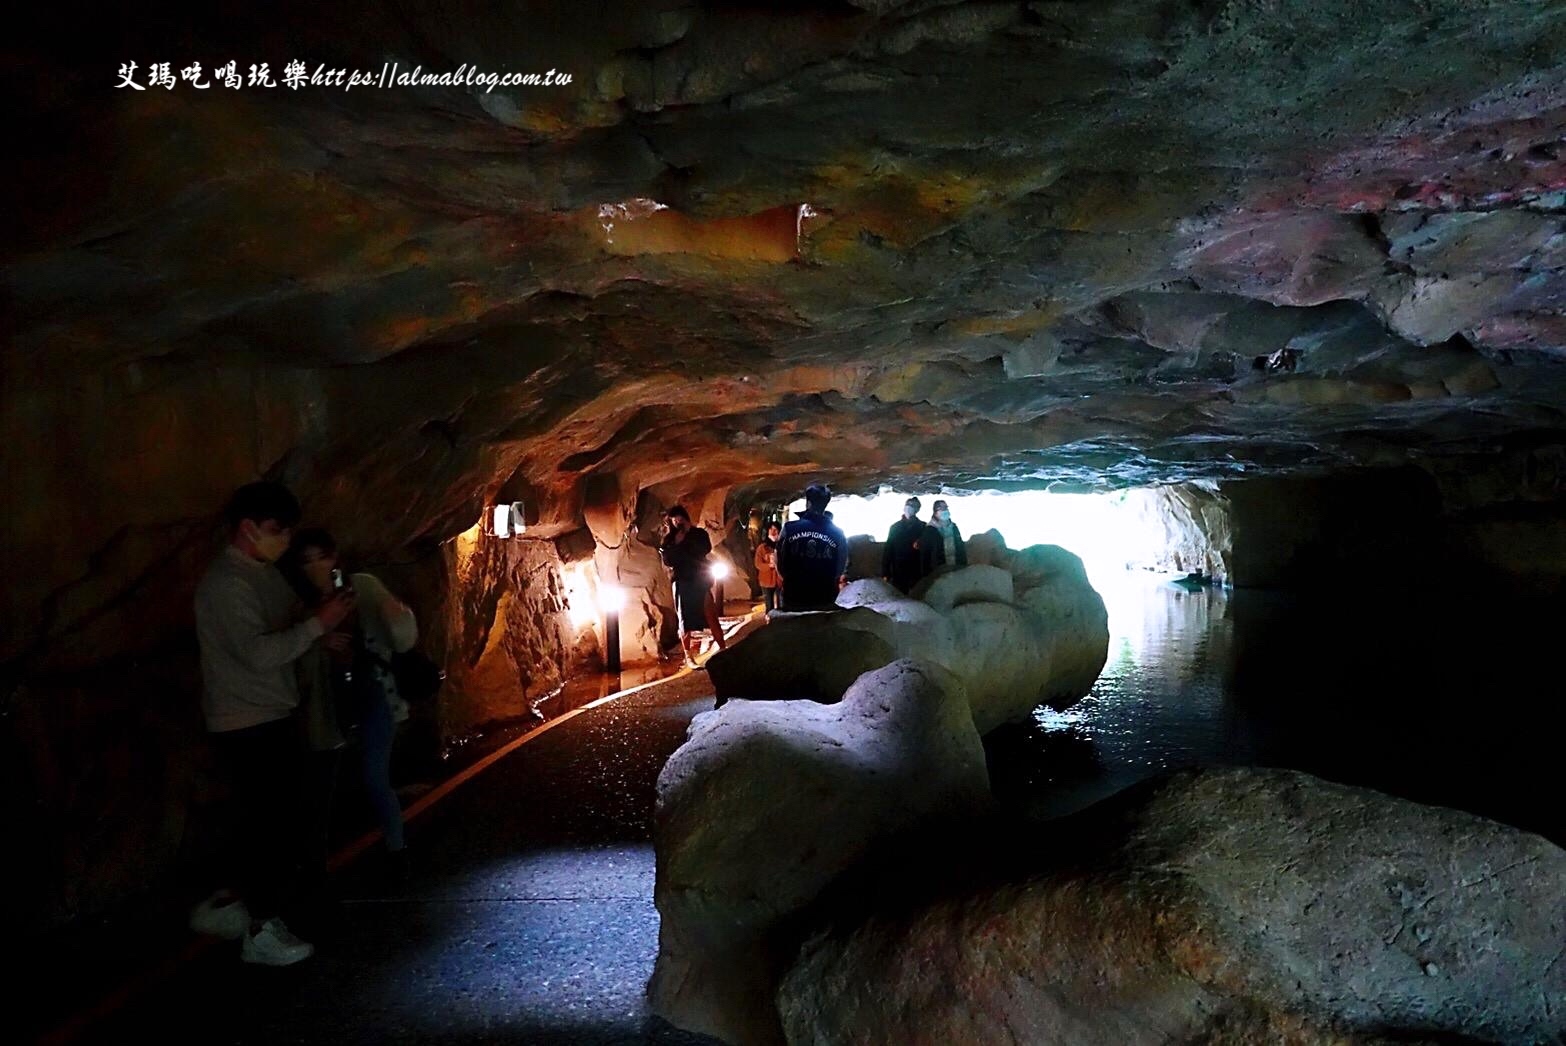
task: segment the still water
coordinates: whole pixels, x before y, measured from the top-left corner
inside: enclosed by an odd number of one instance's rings
[[[1127,572],[1094,577],[1109,612],[1110,643],[1107,664],[1089,696],[1063,713],[1042,707],[1029,722],[1005,727],[986,738],[993,787],[1001,802],[1042,818],[1069,813],[1161,771],[1199,765],[1283,766],[1421,801],[1465,809],[1566,842],[1566,785],[1562,776],[1560,706],[1566,699],[1558,662],[1566,636],[1560,606],[1462,594],[1435,583],[1420,592],[1376,591],[1343,581],[1304,595],[1207,587],[1189,592],[1153,575]]]

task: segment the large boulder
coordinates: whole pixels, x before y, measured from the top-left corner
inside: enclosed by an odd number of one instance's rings
[[[988,565],[1008,569],[1012,557],[1015,553],[1007,548],[1003,535],[995,528],[971,536],[965,541],[968,565]]]
[[[1010,603],[1014,596],[1013,577],[1008,571],[989,565],[971,565],[964,568],[939,571],[928,576],[915,585],[910,594],[911,598],[922,600],[938,611],[947,612],[964,603],[983,602]]]
[[[1281,770],[1229,769],[1178,774],[1126,792],[1037,837],[1037,846],[1055,854],[990,882],[888,907],[884,914],[853,913],[812,937],[779,988],[780,1009],[790,1042],[1037,1042],[1115,1044],[1222,1042],[1557,1041],[1566,1033],[1566,852],[1541,837],[1456,811],[1418,804]]]
[[[892,623],[868,609],[829,612],[775,613],[766,627],[708,659],[707,668],[720,705],[733,696],[754,699],[809,699],[826,702],[837,701],[862,673],[887,665],[899,655],[889,637]]]
[[[648,993],[655,1011],[675,1024],[738,1043],[773,1043],[781,1038],[774,1000],[777,977],[797,949],[799,938],[791,920],[834,878],[865,856],[876,842],[930,818],[967,816],[988,805],[989,791],[984,752],[957,681],[929,663],[900,660],[860,677],[837,704],[738,701],[694,719],[687,743],[673,754],[659,777],[655,827],[660,950]]]
[[[890,583],[880,578],[865,578],[852,581],[840,591],[836,603],[841,608],[852,608],[862,606],[872,606],[877,603],[901,599],[905,597]]]
[[[774,615],[770,625],[708,662],[719,702],[735,697],[837,699],[860,672],[903,656],[932,660],[960,678],[980,734],[1029,713],[1043,701],[1063,705],[1087,694],[1104,663],[1108,646],[1107,612],[1076,556],[1055,546],[1035,546],[1007,557],[1016,573],[986,564],[943,570],[922,580],[909,597],[877,578],[852,582],[839,593],[837,612]]]

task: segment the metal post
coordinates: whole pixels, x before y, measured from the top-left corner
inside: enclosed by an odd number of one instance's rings
[[[605,644],[605,669],[608,674],[618,674],[621,670],[620,632],[619,627],[619,613],[617,609],[611,608],[606,611]]]

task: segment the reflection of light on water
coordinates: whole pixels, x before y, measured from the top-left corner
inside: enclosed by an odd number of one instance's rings
[[[1060,732],[1079,728],[1085,723],[1087,718],[1081,704],[1065,711],[1060,711],[1045,705],[1035,710],[1033,714],[1034,720],[1039,727],[1046,732]]]
[[[1189,592],[1168,584],[1168,579],[1140,571],[1102,572],[1092,580],[1105,601],[1110,635],[1106,662],[1089,695],[1063,712],[1045,706],[1034,710],[1027,732],[1000,738],[991,766],[1005,781],[996,791],[1020,798],[1041,815],[1052,816],[1078,809],[1156,772],[1196,763],[1247,759],[1252,740],[1235,731],[1232,710],[1225,699],[1219,667],[1228,642],[1227,594],[1220,588]]]

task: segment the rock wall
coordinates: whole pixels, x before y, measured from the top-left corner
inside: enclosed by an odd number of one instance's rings
[[[1542,838],[1467,814],[1417,804],[1287,771],[1231,769],[1179,774],[1134,788],[1067,820],[1008,837],[995,824],[920,885],[889,861],[850,896],[870,908],[843,905],[805,945],[778,992],[789,1042],[1058,1042],[1105,1045],[1216,1042],[1366,1043],[1392,1041],[1553,1041],[1566,1032],[1566,968],[1559,959],[1566,928],[1566,852]]]
[[[1133,568],[1182,573],[1200,572],[1218,580],[1231,580],[1230,560],[1234,551],[1229,501],[1212,481],[1157,486],[1128,491],[1126,495],[1129,509],[1136,514],[1144,532],[1159,535],[1158,546],[1142,559],[1126,564]]]
[[[446,633],[454,643],[447,656],[449,694],[442,703],[441,722],[446,734],[463,734],[492,721],[527,718],[538,701],[563,684],[574,664],[579,668],[602,657],[597,634],[573,624],[563,564],[554,542],[519,539],[501,540],[481,534],[466,534],[443,550],[450,578],[444,610]],[[576,598],[590,598],[585,587]]]
[[[1507,448],[1495,455],[1446,459],[1423,467],[1353,470],[1320,475],[1282,476],[1160,487],[1128,494],[1165,535],[1168,552],[1144,565],[1181,571],[1202,570],[1240,587],[1305,588],[1335,579],[1396,588],[1455,590],[1548,598],[1566,592],[1566,452],[1559,443],[1547,443]]]

